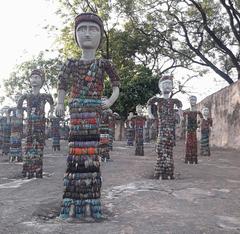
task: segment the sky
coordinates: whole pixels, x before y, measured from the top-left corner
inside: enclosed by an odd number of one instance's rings
[[[37,56],[39,52],[48,49],[53,49],[55,37],[48,35],[47,31],[43,26],[50,25],[60,25],[60,20],[55,13],[56,7],[53,0],[8,0],[6,1],[1,1],[0,16],[0,27],[1,31],[0,48],[0,81],[1,91],[0,97],[2,95],[3,89],[3,79],[8,77],[14,67],[22,62],[30,59],[34,56]],[[192,91],[193,94],[197,96],[199,102],[200,101],[207,96],[219,90],[227,85],[227,83],[223,81],[215,74],[212,72],[200,79],[194,79],[187,83],[187,89]],[[189,108],[188,95],[179,94],[175,96],[183,102],[183,108]],[[187,75],[184,70],[178,70],[174,77],[183,77]],[[7,100],[4,104],[11,105],[11,100]]]

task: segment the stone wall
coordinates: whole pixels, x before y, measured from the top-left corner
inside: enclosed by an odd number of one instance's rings
[[[240,80],[232,85],[228,86],[217,92],[207,97],[201,101],[198,105],[198,110],[201,110],[205,106],[209,108],[211,115],[213,119],[213,125],[211,137],[210,141],[211,145],[221,147],[228,148],[232,148],[240,150]]]

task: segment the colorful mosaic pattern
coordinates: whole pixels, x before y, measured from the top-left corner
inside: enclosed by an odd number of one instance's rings
[[[210,131],[210,127],[212,127],[212,118],[208,118],[206,119],[202,118],[200,123],[201,133],[201,139],[200,150],[200,154],[203,156],[209,156],[211,155],[210,150],[209,141]]]
[[[25,154],[23,158],[23,169],[22,173],[24,177],[31,178],[33,177],[42,178],[43,166],[43,160],[42,162],[43,155],[45,136],[45,110],[44,110],[46,102],[53,106],[53,100],[50,94],[40,94],[36,95],[32,94],[25,94],[20,97],[17,108],[21,110],[23,103],[25,99],[27,103],[27,136],[25,150]]]
[[[60,118],[56,117],[52,117],[51,119],[50,117],[51,127],[51,131],[52,143],[52,147],[55,152],[56,150],[60,151]]]
[[[2,151],[3,141],[3,132],[4,118],[3,116],[0,116],[0,148]]]
[[[106,161],[110,159],[109,149],[110,135],[110,128],[109,126],[111,113],[110,109],[107,109],[102,111],[101,121],[100,128],[100,139],[101,157],[102,161]]]
[[[128,146],[133,146],[134,144],[135,135],[135,131],[134,124],[132,120],[128,120],[128,118],[125,122],[126,129],[127,145]]]
[[[103,91],[104,71],[108,74],[112,86],[119,86],[119,78],[116,73],[115,68],[109,60],[99,59],[90,61],[76,60],[69,60],[62,68],[59,77],[58,89],[68,91],[71,87],[69,104],[70,114],[69,151],[67,162],[67,169],[64,178],[64,188],[63,200],[61,208],[60,217],[64,219],[71,217],[81,218],[86,215],[86,209],[88,206],[92,217],[97,219],[102,217],[101,202],[100,203],[101,188],[100,153],[101,155],[100,140],[100,119],[102,114],[101,103],[101,99]]]
[[[185,111],[183,114],[186,124],[186,146],[185,163],[189,163],[191,164],[195,163],[196,164],[198,163],[197,146],[197,136],[196,131],[198,127],[197,120],[197,118],[198,114],[200,118],[203,118],[202,113],[198,111]]]
[[[157,162],[155,167],[154,176],[157,180],[161,177],[163,179],[174,179],[174,169],[173,150],[174,144],[175,146],[174,134],[173,134],[175,126],[175,116],[174,105],[181,109],[182,103],[177,99],[167,99],[156,97],[154,97],[148,100],[148,105],[152,105],[157,102],[158,124],[159,122],[158,131],[158,135],[156,147],[156,151],[158,155],[157,158]]]
[[[4,155],[8,155],[10,151],[10,143],[11,129],[10,118],[8,117],[2,117],[2,129],[3,137],[2,150],[2,154]]]
[[[138,156],[144,156],[144,146],[143,129],[145,124],[146,118],[142,116],[134,116],[131,120],[133,121],[135,130],[135,155]]]
[[[20,162],[22,161],[22,144],[21,142],[22,138],[23,126],[23,122],[22,118],[17,117],[17,108],[15,107],[11,108],[10,107],[8,113],[9,111],[11,126],[11,131],[10,144],[9,161],[11,162],[15,161]]]

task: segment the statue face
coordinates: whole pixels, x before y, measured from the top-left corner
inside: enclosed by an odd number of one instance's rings
[[[42,80],[40,76],[36,74],[34,74],[30,76],[30,83],[31,87],[41,87],[42,85]]]
[[[93,22],[91,22],[85,21],[87,22],[82,22],[77,26],[76,31],[76,37],[78,45],[83,49],[93,49],[97,50],[97,49],[99,46],[101,38],[101,31],[99,25]]]
[[[159,88],[161,92],[162,93],[167,94],[171,93],[173,88],[173,84],[171,80],[166,80],[159,82]]]
[[[195,96],[190,96],[189,101],[191,106],[192,106],[196,105],[197,101],[197,97]]]
[[[204,117],[205,116],[208,117],[209,115],[209,109],[205,107],[205,108],[202,109],[202,113]]]

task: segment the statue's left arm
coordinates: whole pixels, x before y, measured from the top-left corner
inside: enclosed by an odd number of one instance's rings
[[[104,69],[108,75],[110,80],[112,89],[112,93],[110,97],[102,103],[102,108],[105,109],[109,108],[114,104],[117,99],[119,95],[120,79],[113,64],[110,60],[102,60]]]

